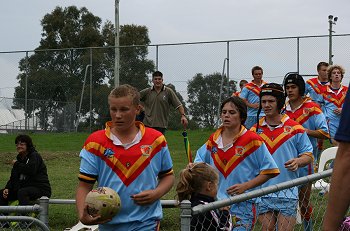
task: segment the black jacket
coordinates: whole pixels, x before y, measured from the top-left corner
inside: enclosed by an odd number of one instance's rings
[[[229,211],[227,210],[222,210],[216,209],[214,210],[208,211],[204,213],[201,213],[197,215],[194,215],[191,220],[191,231],[195,231],[206,230],[206,231],[231,230],[232,228],[232,219]],[[191,207],[197,206],[197,205],[210,203],[215,201],[216,200],[212,197],[207,196],[202,194],[193,194],[190,199],[191,203]]]
[[[39,188],[42,192],[42,196],[51,197],[51,188],[48,177],[47,170],[46,166],[41,156],[36,150],[32,150],[27,154],[25,158],[22,159],[20,155],[17,155],[17,160],[14,165],[12,169],[10,178],[6,185],[5,189],[6,188],[13,192],[17,192],[21,188],[31,186]]]

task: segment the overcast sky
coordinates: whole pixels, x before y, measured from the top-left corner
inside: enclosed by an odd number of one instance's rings
[[[178,0],[174,1],[166,0],[120,0],[120,24],[129,24],[146,25],[149,29],[150,38],[152,43],[167,43],[200,41],[253,38],[291,36],[328,34],[328,15],[332,14],[339,17],[338,22],[334,29],[338,33],[349,33],[350,16],[349,12],[350,6],[350,0],[335,0],[331,2],[323,0],[255,0],[240,1],[234,0]],[[41,28],[40,21],[46,13],[51,13],[56,6],[66,7],[72,5],[79,7],[85,6],[89,11],[105,20],[114,21],[114,1],[110,0],[32,0],[28,1],[20,0],[11,0],[3,3],[0,9],[0,20],[1,36],[0,51],[25,50],[37,48],[41,37]]]
[[[166,0],[120,0],[120,24],[134,24],[148,26],[151,44],[204,41],[274,37],[310,35],[323,35],[328,34],[328,15],[332,14],[339,17],[337,24],[333,27],[337,34],[350,33],[350,0],[344,0],[256,0],[178,0],[174,1]],[[101,17],[103,21],[109,20],[114,22],[114,1],[110,0],[13,0],[2,2],[0,9],[0,26],[1,30],[0,51],[32,50],[38,46],[41,36],[41,28],[40,21],[46,13],[51,13],[56,6],[64,7],[74,5],[80,8],[84,6],[95,15]],[[3,81],[5,77],[1,77],[2,81],[0,89],[14,87],[18,82],[13,79]],[[7,64],[3,59],[2,54],[0,54],[0,68]],[[0,76],[4,76],[3,72],[0,69]]]

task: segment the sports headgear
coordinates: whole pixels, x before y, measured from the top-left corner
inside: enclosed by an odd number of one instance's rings
[[[260,96],[259,94],[260,101],[261,103],[261,100],[262,96],[267,95],[271,95],[277,98],[277,106],[280,111],[283,107],[285,103],[285,96],[284,91],[280,84],[274,83],[269,83],[264,85],[261,87]],[[260,106],[261,108],[261,104],[260,102]]]
[[[277,102],[277,106],[279,111],[280,112],[284,106],[285,102],[285,96],[284,91],[280,84],[274,83],[268,83],[264,85],[261,88],[260,95],[259,93],[260,105],[257,114],[257,124],[259,127],[259,115],[261,111],[262,108],[261,101],[262,96],[266,95],[270,95],[276,97]]]
[[[261,105],[261,98],[265,95],[271,95],[275,97],[276,97],[277,103],[277,107],[279,111],[281,111],[284,105],[285,99],[286,101],[286,95],[285,97],[283,89],[280,84],[274,83],[267,83],[262,86],[259,95],[260,103],[257,115],[257,128],[259,128],[259,116],[262,108]]]
[[[305,92],[305,82],[302,76],[296,73],[287,73],[285,77],[284,83],[284,87],[286,90],[286,85],[289,84],[294,84],[298,86],[299,90],[299,95],[304,96]]]

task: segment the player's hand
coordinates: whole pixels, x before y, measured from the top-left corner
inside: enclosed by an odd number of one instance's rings
[[[159,199],[159,197],[156,192],[156,190],[146,190],[136,194],[132,195],[131,198],[132,199],[133,199],[135,203],[142,206],[151,204],[155,202],[155,201]]]
[[[260,105],[258,104],[260,103],[253,103],[252,105],[251,103],[251,108],[258,109]]]
[[[192,169],[195,165],[195,163],[191,162],[187,164],[186,169]]]
[[[88,212],[88,205],[85,205],[84,209],[83,214],[80,218],[79,220],[85,225],[91,225],[102,224],[110,221],[113,219],[107,219],[101,220],[101,216],[99,215],[90,215]]]
[[[4,189],[3,192],[3,198],[6,199],[7,199],[9,193],[9,189]]]
[[[338,109],[334,109],[333,111],[335,114],[340,115],[342,111],[342,108],[336,108]]]
[[[244,193],[247,189],[246,184],[244,183],[240,184],[236,184],[231,186],[227,189],[227,193],[232,196],[233,195],[240,194]]]
[[[307,135],[309,135],[310,131],[309,129],[305,128],[304,128]]]
[[[299,167],[298,159],[296,158],[289,160],[284,164],[286,169],[288,169],[290,171],[296,171]]]
[[[224,211],[229,211],[230,210],[230,206],[227,206],[219,208],[219,210]]]

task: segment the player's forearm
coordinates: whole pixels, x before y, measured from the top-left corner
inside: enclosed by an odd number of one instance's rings
[[[312,157],[306,154],[304,154],[297,158],[298,162],[297,161],[298,165],[298,169],[300,167],[303,167],[313,162],[311,161],[313,160]]]
[[[272,178],[272,175],[259,174],[258,176],[251,180],[247,182],[247,190],[254,188],[258,186],[259,186],[264,183],[271,178]]]
[[[253,103],[249,103],[247,99],[244,99],[242,98],[245,103],[247,107],[254,108],[255,108],[255,104]]]
[[[332,230],[336,230],[338,229],[347,210],[350,204],[350,199],[349,195],[350,189],[350,143],[339,142],[339,146],[337,152],[332,176],[328,203],[323,226],[324,231]]]
[[[327,135],[323,133],[318,130],[313,130],[305,129],[308,136],[309,136],[320,139],[327,139],[330,137],[327,137]]]
[[[247,107],[251,107],[249,106],[250,104],[247,99],[243,98],[241,98],[246,105]]]
[[[159,181],[159,183],[156,189],[155,190],[157,191],[157,195],[158,199],[159,199],[168,192],[169,192],[172,187],[173,187],[175,180],[175,176],[173,174],[162,177]]]
[[[86,196],[93,187],[93,185],[85,183],[80,181],[76,191],[76,206],[78,214],[79,220],[83,215],[84,208],[85,206],[85,200]]]

